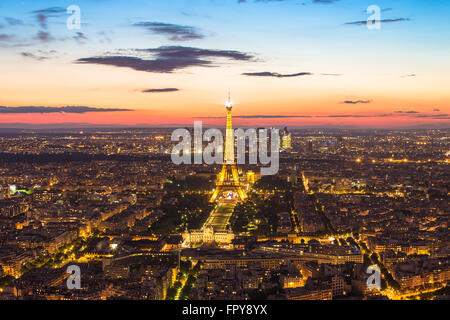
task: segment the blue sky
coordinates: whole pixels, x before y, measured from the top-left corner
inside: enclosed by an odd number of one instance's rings
[[[248,0],[244,3],[240,3],[236,0],[138,0],[119,1],[105,0],[51,1],[47,0],[39,1],[30,0],[26,1],[3,0],[0,4],[0,11],[4,17],[12,17],[22,20],[27,26],[15,26],[12,31],[25,42],[36,27],[35,10],[58,7],[65,8],[72,4],[78,5],[82,11],[83,32],[91,34],[94,38],[96,32],[107,31],[115,35],[111,37],[115,45],[125,46],[130,45],[143,47],[150,45],[171,44],[162,37],[144,37],[144,31],[139,32],[130,25],[140,21],[154,21],[195,26],[209,36],[204,39],[190,43],[214,47],[226,46],[241,49],[263,49],[267,52],[279,52],[279,48],[299,48],[303,45],[313,46],[317,50],[336,45],[337,49],[343,44],[354,44],[358,41],[369,44],[368,38],[373,38],[373,48],[382,41],[384,46],[402,43],[410,49],[423,49],[424,43],[432,49],[450,48],[447,40],[450,34],[450,21],[447,16],[450,11],[450,1],[422,1],[418,0],[386,1],[342,0],[327,4],[320,4],[313,1],[293,0],[278,1]],[[382,26],[390,31],[369,34],[362,28],[344,23],[367,19],[365,8],[375,3],[383,10],[381,19],[407,18],[413,20],[408,23],[391,23]],[[66,14],[60,14],[53,18],[49,18],[50,29],[57,35],[68,36],[75,32],[64,29]],[[71,44],[65,44],[68,49]]]
[[[418,1],[340,0],[336,1],[292,0],[279,1],[249,0],[242,2],[235,0],[127,0],[18,1],[4,0],[0,4],[0,48],[2,55],[0,67],[4,70],[0,80],[10,83],[0,90],[0,105],[13,107],[38,104],[42,106],[73,105],[108,107],[115,102],[121,107],[135,107],[142,110],[150,104],[154,109],[167,110],[167,114],[179,114],[179,101],[195,99],[192,103],[203,107],[207,104],[220,99],[226,91],[232,89],[243,104],[248,104],[247,113],[259,111],[257,105],[267,101],[281,103],[286,113],[298,112],[297,104],[306,105],[301,111],[310,113],[318,109],[322,113],[351,112],[339,103],[345,100],[369,100],[375,102],[365,106],[366,112],[379,113],[393,112],[397,108],[414,108],[423,113],[438,109],[449,111],[449,94],[442,84],[449,79],[450,29],[450,1]],[[149,54],[135,49],[154,49],[162,46],[177,46],[220,51],[196,57],[206,63],[162,72],[158,69],[140,70],[130,64],[119,66],[116,61],[93,60],[97,57],[118,56],[148,59]],[[364,24],[348,24],[367,20],[366,7],[377,4],[381,9],[381,30],[368,30]],[[65,24],[69,15],[63,11],[71,4],[81,7],[81,30],[68,30]],[[174,88],[180,89],[168,91],[163,95],[136,95],[136,90]],[[251,55],[252,59],[240,58],[230,55],[230,51]],[[124,88],[123,95],[106,99],[108,89],[114,97],[118,88]],[[43,72],[56,80],[42,79],[37,86],[36,81]],[[18,96],[19,87],[28,92],[27,99],[22,95]],[[163,32],[154,26],[155,22],[163,24]],[[58,94],[51,99],[49,93],[56,90]],[[86,81],[81,80],[83,74],[88,75]],[[330,95],[330,99],[324,99],[325,93]],[[200,114],[199,109],[192,116]],[[44,14],[43,22],[39,14]]]

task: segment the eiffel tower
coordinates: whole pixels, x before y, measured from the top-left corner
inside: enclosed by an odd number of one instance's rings
[[[217,178],[216,187],[213,195],[210,201],[213,203],[220,194],[232,192],[238,196],[240,200],[244,200],[248,197],[240,184],[237,168],[235,161],[234,148],[234,138],[232,124],[232,103],[230,99],[230,93],[226,104],[227,114],[226,136],[225,139],[225,146],[224,159],[222,169]]]

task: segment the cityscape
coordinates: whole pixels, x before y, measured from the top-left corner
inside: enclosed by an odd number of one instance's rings
[[[416,67],[419,73],[427,65],[437,78],[430,84],[428,75],[404,74],[404,60],[379,71],[383,78],[396,72],[395,79],[362,79],[373,71],[371,66],[346,80],[339,67],[330,71],[283,73],[260,71],[269,66],[253,52],[264,51],[266,59],[284,48],[272,50],[254,43],[243,49],[247,33],[226,32],[217,25],[240,21],[225,17],[229,10],[253,10],[265,18],[272,10],[284,12],[289,19],[294,9],[325,13],[332,8],[365,16],[369,3],[346,1],[233,1],[232,8],[201,0],[198,9],[186,7],[183,1],[174,1],[177,14],[161,1],[146,5],[159,10],[145,20],[128,22],[136,29],[145,29],[151,36],[143,49],[119,49],[115,41],[124,42],[120,48],[129,48],[144,35],[123,36],[119,27],[112,32],[93,29],[95,8],[87,0],[66,9],[46,0],[39,4],[1,4],[8,14],[0,19],[0,43],[5,71],[0,77],[5,85],[0,91],[0,254],[0,300],[223,300],[228,301],[285,300],[448,300],[450,275],[449,203],[450,197],[450,96],[438,78],[449,74],[448,60],[439,72],[431,60]],[[377,17],[372,24],[381,23],[381,30],[370,30],[368,21],[345,23],[366,33],[410,34],[408,30],[390,29],[391,25],[414,24],[414,18]],[[139,7],[144,2],[132,0],[128,6],[112,2],[111,16],[129,10],[130,19],[144,19]],[[221,30],[227,40],[221,49],[201,49],[199,42],[216,37],[212,45],[219,46]],[[264,29],[276,44],[293,35],[274,35]],[[274,61],[269,65],[286,69],[292,60]],[[25,37],[33,22],[40,39]],[[185,17],[181,25],[155,21]],[[304,80],[321,72],[328,80]],[[213,22],[207,12],[224,9]],[[380,0],[381,15],[392,11]],[[72,65],[63,60],[72,54],[77,57]],[[407,12],[421,9],[412,0]],[[73,39],[62,39],[64,31],[74,33]],[[71,70],[73,78],[62,76],[63,69]],[[70,29],[68,17],[80,28]],[[321,65],[311,60],[311,69]],[[167,85],[172,81],[183,89]],[[189,26],[197,20],[201,27]]]

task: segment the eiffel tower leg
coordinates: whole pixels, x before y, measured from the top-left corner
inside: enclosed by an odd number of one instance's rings
[[[247,197],[243,189],[241,188],[239,180],[239,176],[237,170],[237,168],[235,164],[234,163],[231,167],[233,181],[236,186],[237,192],[241,200],[243,200],[247,198]]]
[[[232,178],[232,179],[235,184],[239,184],[239,178],[236,166],[234,163],[232,166],[231,164]]]
[[[210,200],[211,203],[215,201],[220,191],[219,187],[216,187],[216,189],[213,194]]]
[[[247,196],[242,188],[239,185],[238,189],[238,193],[240,197],[241,200],[245,200],[247,197]]]
[[[226,182],[228,175],[227,165],[224,163],[222,167],[222,169],[219,175],[218,180],[218,185],[222,185],[225,180]]]
[[[224,163],[220,172],[217,178],[216,188],[210,200],[210,202],[214,202],[222,190],[221,185],[222,187],[223,183],[227,178],[227,165]]]

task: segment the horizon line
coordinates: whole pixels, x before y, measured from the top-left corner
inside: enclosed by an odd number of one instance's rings
[[[192,123],[156,124],[103,124],[81,123],[61,122],[63,123],[44,124],[22,123],[0,123],[0,130],[4,129],[13,130],[27,130],[34,129],[38,130],[45,129],[96,129],[100,128],[105,129],[122,129],[126,128],[135,129],[146,129],[150,128],[155,129],[167,129],[177,127],[185,127],[190,128],[194,126]],[[341,125],[289,125],[288,128],[299,129],[342,129],[365,130],[382,130],[405,129],[416,129],[431,130],[435,129],[442,130],[450,130],[450,124],[427,124],[413,125],[407,126],[368,127],[361,126]],[[220,126],[209,124],[203,124],[203,126],[209,128],[226,127],[225,124]],[[286,125],[274,124],[272,125],[257,125],[256,127],[279,127]],[[250,125],[240,125],[237,127],[248,128],[255,127]]]

